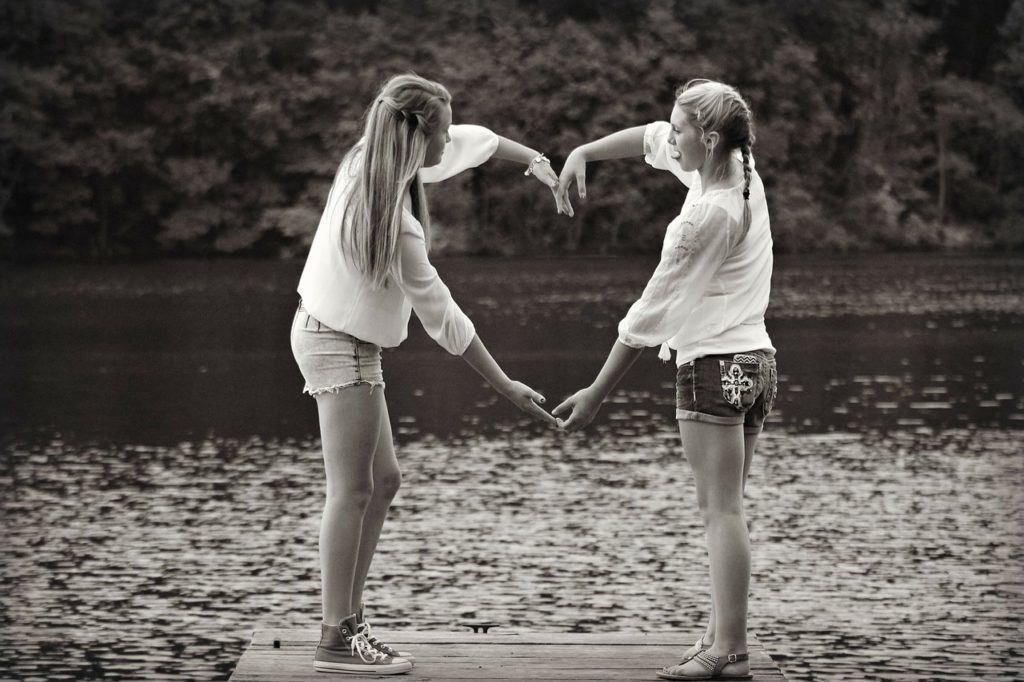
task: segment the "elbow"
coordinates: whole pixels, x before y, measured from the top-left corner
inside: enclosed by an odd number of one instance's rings
[[[468,351],[476,335],[475,328],[469,319],[464,317],[464,321],[456,323],[446,323],[432,336],[436,342],[450,354],[461,357]]]
[[[458,341],[454,344],[450,345],[447,349],[450,354],[460,357],[463,357],[468,351],[472,342],[473,338],[475,338],[475,334],[471,334],[468,339]]]
[[[644,340],[639,337],[624,330],[619,330],[618,342],[624,346],[633,350],[638,351],[655,344],[649,344]]]

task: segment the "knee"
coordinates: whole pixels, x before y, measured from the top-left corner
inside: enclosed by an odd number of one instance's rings
[[[385,502],[390,503],[398,492],[402,481],[402,474],[397,468],[382,475],[376,476],[374,480],[374,499]]]
[[[706,495],[699,495],[698,504],[701,515],[706,525],[727,520],[743,519],[742,500]]]
[[[372,480],[360,485],[349,485],[329,486],[327,493],[327,506],[341,513],[363,513],[369,505],[374,495],[374,486]]]

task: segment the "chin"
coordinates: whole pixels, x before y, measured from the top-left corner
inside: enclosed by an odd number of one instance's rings
[[[687,172],[691,172],[695,171],[699,169],[699,164],[693,164],[689,163],[685,157],[681,156],[675,159],[678,164],[683,171]]]
[[[685,172],[690,172],[696,169],[688,167],[690,165],[684,155],[677,150],[674,149],[669,152],[669,157],[675,161]]]

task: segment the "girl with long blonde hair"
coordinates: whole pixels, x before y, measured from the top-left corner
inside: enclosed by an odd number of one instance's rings
[[[441,84],[408,73],[388,79],[369,106],[362,139],[347,153],[337,172],[298,287],[301,300],[291,331],[292,349],[309,393],[317,401],[326,479],[326,497],[319,537],[323,610],[322,635],[313,660],[318,671],[373,674],[404,673],[413,667],[412,656],[393,650],[373,634],[362,607],[364,585],[389,507],[402,478],[395,454],[381,368],[381,347],[396,347],[406,338],[409,316],[414,310],[429,335],[447,351],[460,356],[516,407],[552,425],[555,420],[540,407],[545,398],[521,382],[510,380],[496,363],[428,259],[431,223],[423,183],[439,181],[494,157],[522,162],[530,173],[553,190],[558,180],[544,155],[478,126],[452,126],[451,94]]]

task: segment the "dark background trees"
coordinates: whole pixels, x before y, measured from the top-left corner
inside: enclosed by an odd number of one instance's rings
[[[334,1],[274,0],[175,1],[101,0],[3,1],[0,10],[0,250],[10,258],[174,254],[301,255],[312,237],[337,161],[358,135],[361,111],[385,77],[408,69],[443,82],[453,91],[456,121],[475,122],[547,152],[558,165],[574,145],[620,128],[667,117],[674,88],[692,76],[710,77],[734,84],[750,99],[758,121],[757,162],[768,189],[777,246],[782,251],[947,248],[1020,248],[1024,241],[1024,0],[957,1],[851,0],[840,2],[705,0]],[[573,221],[556,215],[544,191],[507,164],[498,161],[431,190],[440,248],[469,253],[619,252],[657,249],[666,222],[683,201],[678,183],[633,161],[602,163],[591,170],[591,198]]]

